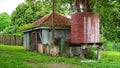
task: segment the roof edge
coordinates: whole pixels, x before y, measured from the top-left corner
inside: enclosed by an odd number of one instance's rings
[[[42,27],[37,27],[25,30],[22,31],[23,33],[32,31],[42,29],[48,30],[52,30],[52,27],[46,27],[40,26]],[[55,27],[55,30],[70,30],[70,27]]]

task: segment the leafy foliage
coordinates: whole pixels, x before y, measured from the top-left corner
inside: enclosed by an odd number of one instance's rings
[[[120,52],[120,43],[114,43],[113,48],[114,50],[115,48],[115,50]]]
[[[7,30],[3,31],[6,33],[13,33],[10,31],[17,32],[18,28],[19,27],[21,28],[18,29],[22,30],[25,28],[25,29],[30,28],[31,28],[31,26],[30,24],[28,23],[32,23],[36,20],[40,18],[44,15],[48,13],[49,12],[49,8],[48,11],[47,8],[47,7],[46,7],[45,6],[43,3],[39,2],[34,2],[34,3],[27,1],[29,2],[19,4],[16,9],[17,10],[13,11],[13,13],[11,15],[11,19],[12,23],[11,21],[11,26],[5,29]],[[12,29],[13,30],[9,31],[10,27]],[[24,25],[25,24],[26,24],[30,25],[30,26]],[[42,8],[46,8],[45,10]],[[23,26],[24,28],[21,27]],[[26,27],[24,26],[28,26]]]
[[[0,31],[4,30],[4,29],[10,25],[11,21],[10,17],[7,13],[3,12],[4,13],[0,14]]]
[[[28,23],[30,24],[24,24],[24,25],[19,27],[18,30],[24,30],[28,29],[33,28],[35,27],[33,23]]]
[[[5,34],[12,34],[17,32],[17,30],[18,26],[16,25],[12,26],[10,26],[4,29],[3,32]]]
[[[120,9],[120,4],[119,0],[89,0],[90,5],[90,9],[91,8],[93,12],[100,14],[101,18],[100,22],[101,30],[101,34],[103,34],[105,38],[110,41],[115,41],[119,42],[120,40],[120,11],[119,7]],[[52,12],[52,0],[26,0],[26,2],[18,5],[18,6],[14,12],[13,11],[11,18],[12,16],[12,25],[13,25],[17,24],[16,25],[20,26],[24,24],[32,23],[36,20],[49,13]],[[73,4],[74,0],[55,0],[55,12],[58,13],[69,16],[74,11],[73,8]],[[102,32],[103,29],[103,33]]]
[[[120,25],[119,27],[120,19],[120,11],[119,13],[120,8],[119,10],[120,5],[119,1],[115,0],[111,1],[113,0],[108,1],[102,0],[101,1],[97,1],[95,8],[93,9],[95,13],[96,12],[99,13],[101,17],[101,21],[100,19],[101,23],[100,21],[101,29],[101,33],[103,29],[103,31],[105,33],[103,33],[106,39],[110,41],[120,41],[120,36],[119,38],[120,32],[119,33],[120,29]],[[103,28],[102,27],[103,25]]]
[[[120,1],[118,0],[90,0],[89,1],[90,6],[89,4],[90,7],[88,8],[92,9],[93,12],[100,14],[101,18],[100,22],[101,30],[101,34],[103,29],[103,32],[104,36],[107,40],[111,41],[115,41],[120,42]],[[73,2],[76,0],[58,0],[61,5],[67,4],[65,5],[69,6],[67,8],[68,12],[67,13],[71,14],[73,11]],[[88,1],[88,0],[81,0],[81,1],[85,2],[83,1]],[[43,1],[48,1],[46,0],[45,0]],[[56,1],[55,3],[57,4]]]
[[[29,23],[26,21],[30,21],[32,20],[27,20],[25,16],[25,12],[26,12],[28,12],[28,13],[27,15],[30,15],[27,17],[31,17],[33,16],[28,14],[33,14],[31,13],[33,12],[29,12],[28,11],[30,10],[31,11],[31,10],[27,4],[23,3],[22,3],[20,4],[19,4],[15,11],[14,10],[11,16],[12,24],[13,25],[18,25],[19,26],[26,23],[26,22]]]
[[[20,26],[24,24],[32,23],[43,16],[47,14],[52,12],[52,8],[51,1],[44,1],[46,2],[42,1],[38,1],[26,0],[26,2],[24,3],[19,4],[16,9],[15,12],[14,10],[11,16],[12,20],[12,25],[16,25]],[[61,6],[61,4],[57,2],[55,3],[58,3],[54,5],[56,6],[55,9],[58,13],[64,14],[63,15],[67,13],[66,10],[68,8],[64,7],[64,5]]]

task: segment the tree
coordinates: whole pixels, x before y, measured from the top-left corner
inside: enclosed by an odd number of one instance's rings
[[[118,0],[108,0],[110,1],[100,0],[102,1],[97,1],[95,8],[94,7],[93,11],[99,13],[101,17],[101,19],[100,23],[101,27],[103,26],[103,29],[101,28],[101,33],[102,31],[103,30],[103,34],[106,39],[110,41],[118,41],[116,42],[120,41],[120,25],[119,27],[120,19],[120,11],[119,7],[120,9],[120,4]]]
[[[3,12],[4,13],[0,14],[0,31],[4,30],[4,29],[10,25],[11,21],[10,17],[7,13]]]
[[[25,19],[27,18],[24,17],[25,13],[24,15],[25,11],[30,7],[26,4],[24,3],[22,3],[18,5],[15,11],[12,12],[11,17],[11,21],[12,21],[11,25],[20,25],[24,24],[26,20]]]
[[[87,12],[85,11],[92,12],[90,11],[97,13],[101,16],[100,22],[101,32],[102,34],[102,30],[104,31],[103,34],[106,39],[110,41],[119,41],[120,43],[120,11],[119,7],[120,9],[120,4],[119,0],[61,0],[61,2],[60,0],[61,4],[70,3],[68,4],[72,6],[71,7],[74,7],[75,11],[79,12],[83,11]],[[73,8],[72,9],[70,8],[69,12],[70,11],[73,11]],[[84,7],[80,8],[81,4],[82,6]],[[103,26],[104,28],[104,29],[102,28]],[[73,2],[73,6],[72,5]]]
[[[33,0],[35,1],[31,0],[26,0],[26,2],[24,3],[19,4],[15,10],[15,12],[14,10],[11,16],[12,20],[12,25],[16,25],[20,26],[25,24],[32,23],[38,19],[42,17],[47,14],[52,12],[52,9],[51,0],[46,1],[44,0],[37,1]],[[55,13],[59,13],[65,15],[67,13],[66,10],[66,9],[68,9],[63,6],[59,6],[62,4],[57,3],[58,1],[55,2],[58,4],[55,4],[56,8],[55,8],[57,12]]]
[[[87,12],[91,12],[93,10],[91,9],[92,7],[91,8],[92,4],[90,4],[91,0],[74,0],[74,4],[73,2],[74,6],[74,10],[75,8],[76,12],[82,12],[80,11]],[[82,6],[82,8],[79,7]]]
[[[113,41],[118,40],[116,41],[120,40],[120,11],[119,7],[120,9],[120,4],[119,0],[55,0],[55,12],[58,13],[62,14],[67,16],[73,13],[74,9],[75,9],[80,12],[81,11],[85,11],[85,12],[87,11],[92,12],[90,11],[100,14],[101,18],[100,22],[101,30],[101,34],[102,32],[102,25],[104,28],[104,37],[108,40]],[[14,12],[13,11],[11,18],[12,16],[12,24],[15,25],[13,24],[18,24],[19,26],[24,24],[31,23],[32,23],[46,14],[50,13],[52,9],[52,0],[26,0],[26,3],[23,3],[19,5],[18,6]],[[80,8],[81,4],[84,7]]]

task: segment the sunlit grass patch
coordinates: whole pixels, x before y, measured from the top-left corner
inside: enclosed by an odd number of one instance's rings
[[[120,54],[119,52],[111,51],[102,51],[101,58],[101,60],[94,62],[88,63],[84,63],[80,62],[81,58],[77,57],[60,57],[62,56],[53,57],[48,55],[42,54],[39,53],[34,51],[34,52],[29,51],[24,49],[25,48],[21,46],[17,46],[3,45],[1,43],[0,48],[0,68],[52,68],[49,66],[56,64],[60,67],[57,68],[61,68],[60,66],[64,65],[64,67],[66,67],[65,65],[67,65],[68,68],[120,68]],[[54,66],[52,67],[54,68]]]

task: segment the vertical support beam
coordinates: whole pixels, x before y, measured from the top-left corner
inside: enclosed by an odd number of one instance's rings
[[[73,54],[72,47],[70,45],[69,50],[70,55],[72,58]]]
[[[80,57],[83,58],[85,57],[84,53],[85,47],[83,44],[81,47],[81,52]]]
[[[36,42],[35,40],[36,44],[36,48],[35,48],[37,52],[38,50],[38,36],[37,38],[38,33],[39,32],[35,31],[35,35],[36,39],[35,37]]]
[[[55,35],[54,22],[54,0],[52,0],[52,42],[54,46],[55,42],[55,36],[53,35]]]
[[[83,53],[81,45],[80,48],[80,57],[83,58]]]
[[[101,46],[98,47],[97,56],[97,60],[100,60],[101,54]]]

